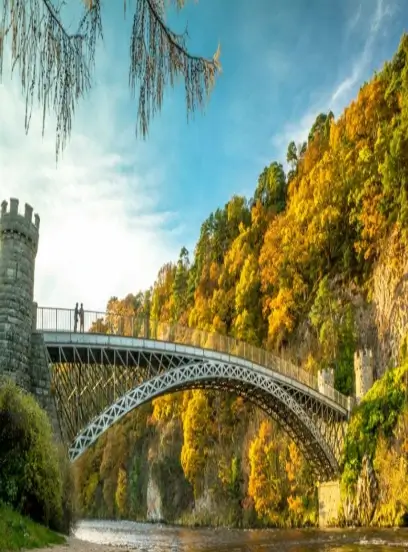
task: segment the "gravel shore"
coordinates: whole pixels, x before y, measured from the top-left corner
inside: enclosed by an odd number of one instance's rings
[[[118,547],[116,547],[83,541],[74,537],[68,537],[66,544],[43,548],[37,549],[34,552],[55,552],[118,552]],[[120,547],[120,552],[125,552],[130,549],[124,547]]]

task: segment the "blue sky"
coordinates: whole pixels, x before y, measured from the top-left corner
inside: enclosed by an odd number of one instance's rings
[[[235,192],[250,195],[264,166],[274,160],[284,160],[287,144],[293,138],[303,137],[320,109],[331,109],[337,114],[356,94],[361,84],[394,53],[404,28],[402,24],[408,8],[390,0],[306,0],[257,0],[252,2],[240,0],[202,0],[197,4],[190,1],[181,13],[170,13],[169,22],[174,29],[183,30],[188,21],[190,52],[211,56],[221,42],[223,69],[204,114],[198,113],[190,123],[186,122],[183,87],[168,91],[162,113],[153,123],[148,140],[151,147],[163,152],[161,164],[166,174],[163,193],[160,198],[161,207],[180,213],[178,222],[184,226],[189,247],[193,245],[201,221],[213,210],[227,201]],[[106,19],[106,48],[125,61],[118,69],[118,81],[125,84],[128,70],[126,41],[117,41],[116,34],[123,26],[122,14],[111,7]],[[125,123],[134,118],[135,104],[125,100],[119,109]]]
[[[41,140],[38,117],[34,119],[29,135],[25,136],[23,126],[24,106],[15,81],[5,78],[0,89],[0,111],[0,179],[3,197],[15,196],[32,203],[42,217],[40,250],[37,265],[36,296],[39,303],[71,305],[80,296],[90,308],[102,309],[110,295],[122,296],[152,283],[159,267],[168,260],[175,260],[183,244],[192,251],[203,219],[234,194],[251,195],[264,166],[275,160],[284,161],[288,142],[304,140],[318,112],[332,110],[337,116],[357,93],[359,88],[395,51],[405,27],[408,5],[402,0],[202,0],[197,4],[191,1],[181,13],[168,13],[168,21],[174,30],[183,30],[188,21],[190,52],[211,57],[220,41],[222,71],[203,114],[197,113],[187,124],[183,86],[167,90],[162,111],[153,122],[146,142],[135,138],[134,129],[137,106],[127,89],[130,10],[124,23],[122,4],[105,3],[104,21],[105,41],[98,49],[95,83],[89,97],[79,105],[70,142],[62,162],[55,168],[52,117],[48,124],[45,139]]]

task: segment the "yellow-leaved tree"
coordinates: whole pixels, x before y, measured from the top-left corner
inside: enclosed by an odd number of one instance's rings
[[[115,496],[115,500],[116,504],[120,517],[125,517],[127,510],[127,474],[126,470],[121,466],[118,471],[117,484]]]
[[[287,489],[287,482],[285,470],[285,456],[286,448],[281,439],[274,439],[272,423],[268,420],[262,422],[257,436],[252,442],[249,449],[250,472],[248,488],[248,493],[254,502],[255,509],[260,518],[266,522],[273,525],[279,525],[281,521],[281,512],[286,501]]]
[[[184,440],[181,455],[181,464],[186,477],[193,487],[195,496],[199,496],[201,490],[205,479],[207,463],[208,459],[212,453],[214,440],[213,436],[212,411],[207,396],[203,390],[193,390],[190,397],[185,394],[185,401],[187,404],[184,409],[182,416],[184,436]]]

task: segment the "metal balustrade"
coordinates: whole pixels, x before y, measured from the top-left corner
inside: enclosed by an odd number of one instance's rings
[[[328,397],[347,410],[351,409],[349,399],[327,384],[319,386],[317,377],[301,368],[263,349],[227,336],[179,325],[160,322],[144,317],[92,311],[84,311],[84,332],[106,334],[128,337],[151,339],[188,345],[212,350],[242,358],[298,381]],[[36,328],[39,331],[62,332],[75,332],[74,309],[37,307]],[[79,318],[76,331],[80,332]]]

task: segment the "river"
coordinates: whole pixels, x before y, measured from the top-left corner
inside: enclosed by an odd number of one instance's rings
[[[77,538],[91,542],[135,549],[140,552],[298,552],[391,552],[408,551],[408,529],[388,530],[329,530],[325,531],[313,530],[257,530],[199,529],[138,523],[125,521],[81,521],[74,532]]]

